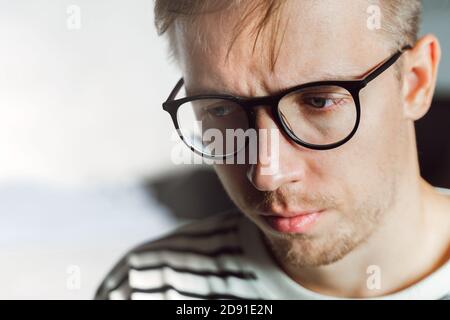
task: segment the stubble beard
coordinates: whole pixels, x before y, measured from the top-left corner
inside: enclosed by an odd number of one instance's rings
[[[287,265],[298,268],[307,267],[317,267],[331,264],[342,259],[348,254],[365,243],[378,228],[382,225],[385,214],[395,203],[396,187],[395,178],[392,178],[388,188],[385,188],[383,193],[379,195],[377,199],[369,198],[362,202],[352,210],[345,213],[341,213],[339,222],[333,225],[333,229],[325,233],[317,234],[280,234],[276,235],[260,230],[260,234],[269,252],[278,264]]]

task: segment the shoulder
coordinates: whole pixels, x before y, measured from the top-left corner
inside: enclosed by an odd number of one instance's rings
[[[166,236],[138,245],[126,254],[109,273],[96,292],[95,299],[171,299],[200,298],[239,298],[239,292],[246,292],[248,285],[255,277],[253,273],[242,268],[240,258],[243,254],[238,235],[239,221],[242,214],[236,210],[184,225]]]

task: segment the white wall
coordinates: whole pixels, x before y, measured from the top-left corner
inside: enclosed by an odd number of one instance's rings
[[[134,180],[170,167],[170,135],[172,127],[169,117],[161,108],[161,103],[167,96],[179,76],[176,70],[167,63],[165,44],[156,34],[153,24],[153,1],[143,0],[19,0],[12,1],[0,0],[0,177],[2,182],[8,179],[34,179],[59,183],[114,182],[125,180]],[[68,29],[67,20],[70,15],[66,11],[70,4],[77,4],[81,10],[81,30]]]

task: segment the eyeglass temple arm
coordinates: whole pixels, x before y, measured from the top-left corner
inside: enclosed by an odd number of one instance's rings
[[[364,78],[364,84],[366,85],[377,77],[395,63],[406,50],[412,49],[412,46],[408,45],[407,45],[400,50],[385,62],[378,68],[377,68],[372,72]]]
[[[168,97],[166,101],[167,103],[168,101],[175,100],[174,99],[183,85],[184,84],[184,80],[182,77],[177,83],[176,85]]]

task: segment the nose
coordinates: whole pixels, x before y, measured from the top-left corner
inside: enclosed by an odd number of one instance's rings
[[[284,184],[295,183],[303,180],[306,164],[302,156],[301,148],[288,138],[278,127],[269,109],[264,107],[255,109],[255,126],[258,136],[258,144],[256,161],[248,166],[247,172],[247,177],[251,183],[257,190],[264,191],[274,191]]]

